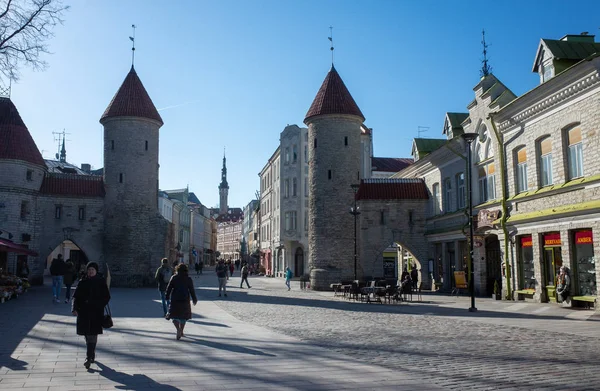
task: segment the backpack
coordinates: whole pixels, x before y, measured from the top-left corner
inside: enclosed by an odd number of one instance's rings
[[[166,268],[166,270],[163,270],[162,274],[163,282],[168,284],[172,276],[172,272],[170,268]]]

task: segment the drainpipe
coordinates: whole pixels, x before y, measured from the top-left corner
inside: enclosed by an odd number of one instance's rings
[[[506,224],[507,216],[507,201],[508,195],[507,193],[505,148],[503,141],[503,136],[497,130],[494,118],[495,113],[490,113],[488,117],[491,123],[494,133],[499,146],[499,158],[502,196],[501,201],[501,211],[502,213],[500,223],[504,236],[504,243],[505,275],[507,283],[505,300],[512,300],[511,289],[511,275],[510,264],[508,255],[509,239],[508,229]]]

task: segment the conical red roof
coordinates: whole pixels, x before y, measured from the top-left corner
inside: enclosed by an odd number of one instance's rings
[[[41,154],[23,121],[20,116],[18,111],[12,101],[8,98],[1,97],[0,100],[0,159],[4,159],[19,160],[45,167],[45,164]]]
[[[126,116],[146,118],[155,120],[163,124],[162,119],[138,76],[133,67],[133,66],[119,89],[105,111],[100,120],[101,124],[106,118]]]
[[[364,122],[365,118],[339,75],[334,67],[332,66],[306,115],[304,122],[307,123],[307,120],[312,117],[327,114],[346,114],[360,116]]]

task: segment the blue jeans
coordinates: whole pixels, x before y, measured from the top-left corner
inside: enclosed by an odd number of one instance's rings
[[[287,279],[286,277],[285,283],[288,288],[288,290],[291,289],[290,284],[290,279]]]
[[[160,291],[162,304],[164,313],[164,315],[166,315],[168,311],[168,306],[170,305],[170,301],[166,300],[166,295],[165,291]]]
[[[63,284],[63,276],[52,276],[52,289],[53,295],[57,300],[60,296],[60,292]]]

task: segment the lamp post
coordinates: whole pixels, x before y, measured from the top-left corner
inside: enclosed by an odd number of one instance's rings
[[[469,269],[469,285],[471,300],[471,307],[469,308],[469,312],[474,312],[478,310],[475,306],[474,277],[474,266],[473,262],[474,254],[474,234],[473,230],[472,189],[472,156],[471,145],[478,135],[477,133],[465,133],[461,135],[467,144],[468,154],[467,176],[468,188],[468,205],[469,227],[469,236],[470,234],[469,243],[470,254]]]
[[[361,213],[359,209],[356,204],[356,197],[360,184],[352,184],[351,187],[354,193],[354,206],[350,208],[350,212],[354,217],[354,280],[357,280],[357,217]]]

